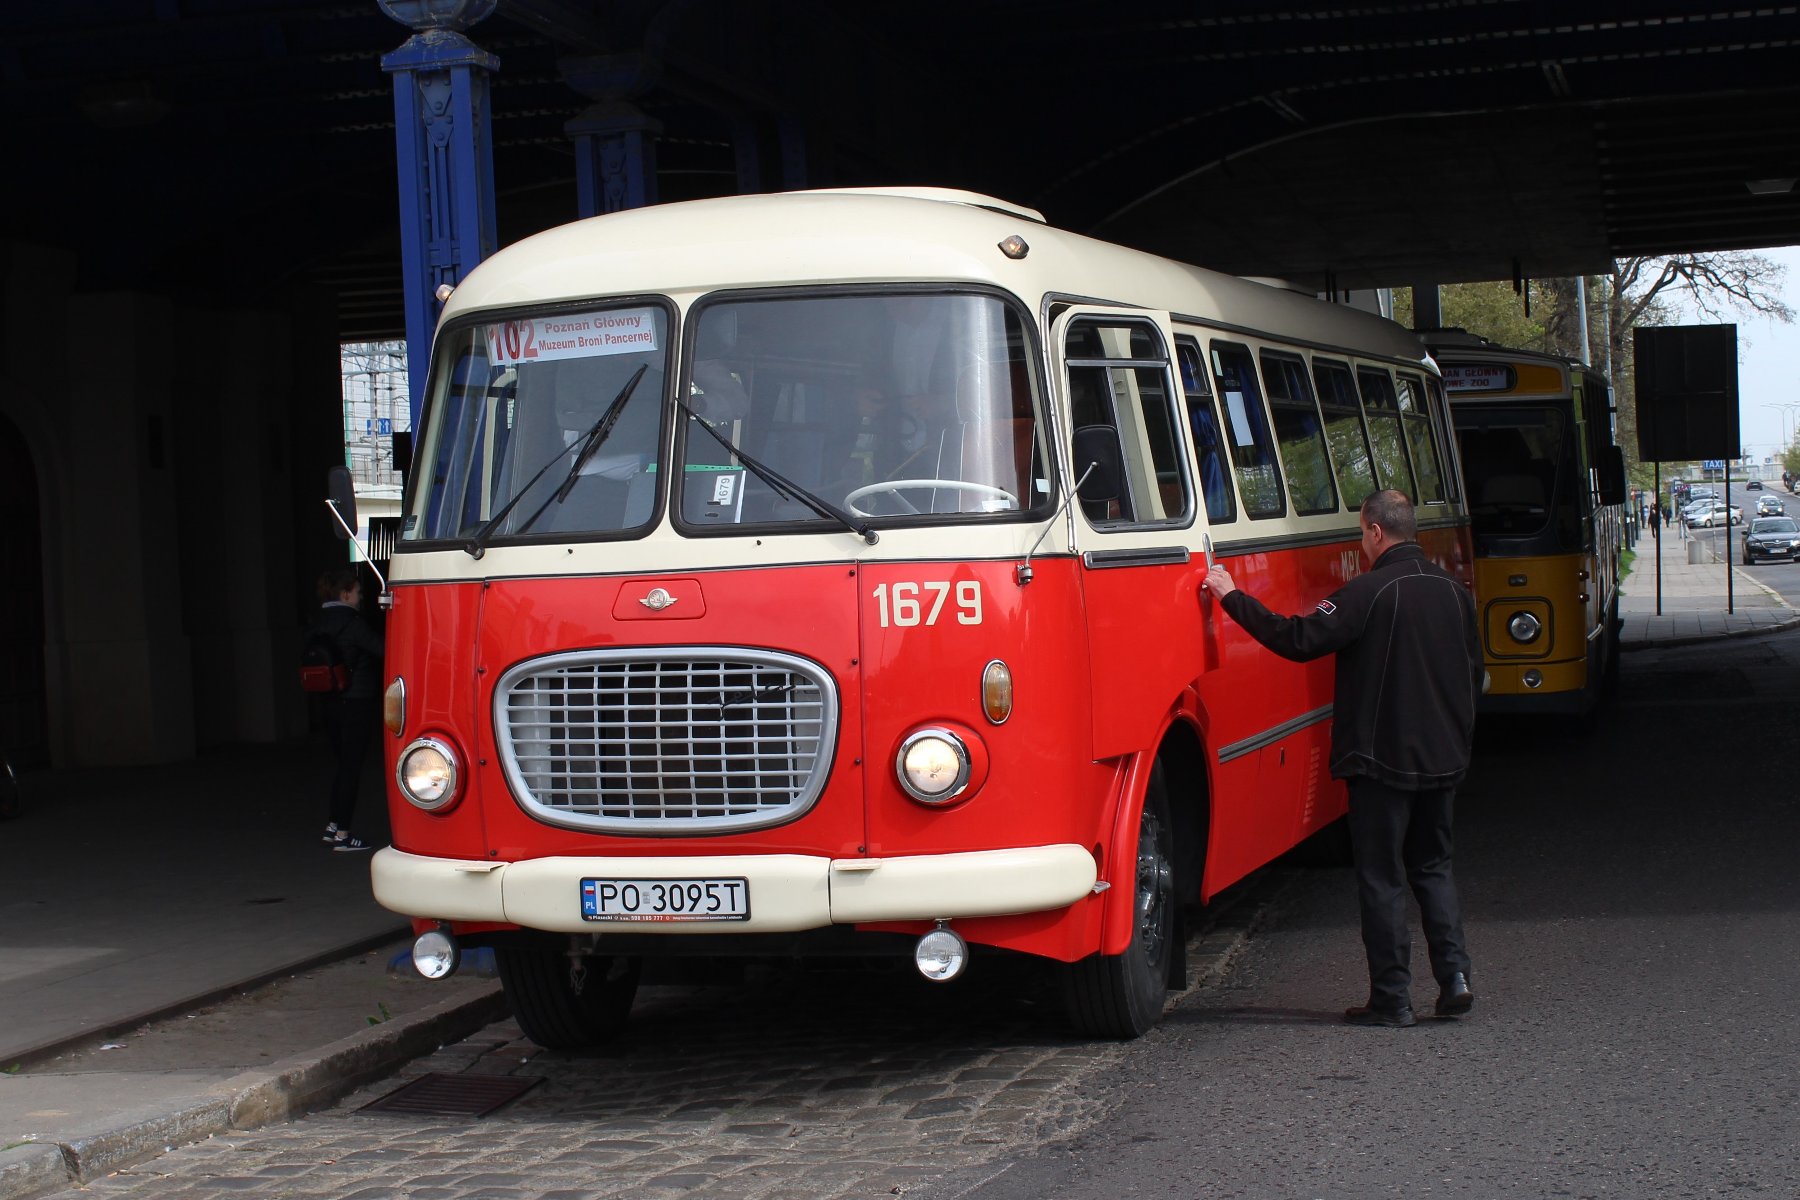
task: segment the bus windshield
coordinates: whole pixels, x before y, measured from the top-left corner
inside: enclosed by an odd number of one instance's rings
[[[1564,518],[1573,515],[1570,488],[1559,485],[1572,450],[1567,433],[1568,415],[1559,408],[1544,406],[1489,406],[1462,404],[1454,407],[1454,418],[1470,502],[1473,529],[1478,545],[1496,540],[1561,538],[1565,532],[1575,537],[1574,523]]]
[[[468,538],[492,522],[484,537],[615,533],[644,528],[653,514],[657,451],[668,358],[668,315],[660,306],[638,305],[523,317],[463,327],[442,339],[420,463],[430,469],[402,526],[402,540]]]
[[[879,522],[984,519],[1038,507],[1050,497],[1039,432],[1031,347],[1020,314],[992,295],[860,294],[771,296],[716,301],[702,305],[693,322],[693,365],[677,445],[678,523],[685,531],[792,523],[811,525],[830,520],[780,485],[782,480],[857,517]]]
[[[692,349],[683,380],[671,390],[670,312],[649,302],[473,324],[443,337],[420,463],[429,467],[403,525],[403,540],[457,539],[479,544],[539,536],[637,536],[647,532],[658,510],[659,479],[673,478],[676,527],[686,534],[842,524],[827,513],[834,507],[860,524],[994,519],[1045,506],[1050,496],[1031,342],[1019,312],[987,294],[772,295],[704,302],[692,317]],[[662,461],[670,390],[675,392],[675,470]]]

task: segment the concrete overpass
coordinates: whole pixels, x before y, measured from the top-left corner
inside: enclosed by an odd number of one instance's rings
[[[1049,0],[919,0],[902,8],[799,0],[763,5],[687,0],[459,0],[492,140],[491,240],[501,244],[579,215],[582,168],[608,147],[628,150],[610,180],[622,196],[661,200],[810,186],[909,183],[970,187],[1042,208],[1056,224],[1235,273],[1284,276],[1323,290],[1604,271],[1616,255],[1800,244],[1800,7],[1668,0],[1475,0],[1455,5],[1409,0],[1373,6],[1152,1],[1114,9]],[[0,11],[0,81],[12,154],[0,264],[13,386],[0,395],[0,462],[19,578],[0,621],[0,739],[61,764],[168,760],[220,742],[278,740],[304,727],[291,653],[312,570],[336,552],[317,510],[321,468],[339,458],[337,342],[399,335],[407,326],[402,231],[394,94],[409,33],[458,0],[388,0],[345,0],[75,0]],[[469,247],[433,247],[453,273],[470,267]]]

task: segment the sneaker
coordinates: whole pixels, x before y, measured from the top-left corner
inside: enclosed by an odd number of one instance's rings
[[[334,821],[327,825],[321,840],[325,843],[334,843],[338,838],[340,832]]]
[[[347,831],[340,831],[333,841],[332,849],[336,852],[349,852],[366,851],[372,848],[369,844],[356,837],[349,835]]]

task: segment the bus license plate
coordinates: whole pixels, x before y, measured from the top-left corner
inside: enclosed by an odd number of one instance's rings
[[[584,920],[669,922],[688,921],[747,921],[751,913],[748,880],[740,878],[637,879],[584,878],[581,882],[581,909]]]

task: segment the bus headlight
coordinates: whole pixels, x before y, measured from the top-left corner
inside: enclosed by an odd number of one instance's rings
[[[903,790],[916,801],[933,805],[946,803],[956,798],[967,788],[971,771],[970,754],[962,739],[947,729],[932,727],[915,731],[903,741],[896,758],[896,776]]]
[[[1522,644],[1529,644],[1539,637],[1542,627],[1538,618],[1531,613],[1522,611],[1514,614],[1508,619],[1507,630],[1514,640]]]
[[[432,737],[421,737],[402,750],[397,763],[396,778],[400,791],[411,804],[425,811],[442,811],[454,803],[458,795],[459,769],[456,753],[448,742]]]

